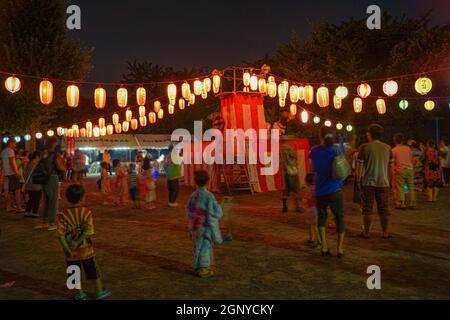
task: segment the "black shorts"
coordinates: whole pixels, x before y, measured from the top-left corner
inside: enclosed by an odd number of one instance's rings
[[[137,187],[134,187],[129,189],[130,197],[132,201],[135,201],[139,200],[137,198],[137,191],[138,193]]]
[[[12,175],[6,177],[8,182],[8,191],[12,193],[19,189],[20,189],[20,181],[18,177],[14,175]]]
[[[100,278],[100,272],[97,265],[95,258],[89,258],[91,259],[76,261],[67,261],[67,267],[75,265],[84,270],[87,280],[96,280]]]

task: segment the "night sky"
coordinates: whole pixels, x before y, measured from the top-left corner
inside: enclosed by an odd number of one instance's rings
[[[378,4],[381,9],[395,15],[404,14],[415,17],[433,8],[432,24],[442,24],[450,22],[450,1],[446,0],[339,0],[321,0],[307,1],[303,0],[217,1],[212,0],[172,1],[129,0],[125,1],[97,0],[73,0],[69,3],[79,5],[82,12],[82,31],[70,31],[75,36],[80,37],[85,45],[94,48],[92,63],[94,67],[88,80],[103,81],[119,81],[126,70],[126,61],[133,60],[147,61],[176,68],[205,67],[219,68],[231,65],[239,65],[246,61],[252,61],[262,58],[265,53],[273,53],[278,45],[289,40],[293,30],[303,36],[307,36],[311,29],[307,21],[325,21],[337,23],[350,17],[360,18],[367,17],[366,10],[369,5]]]

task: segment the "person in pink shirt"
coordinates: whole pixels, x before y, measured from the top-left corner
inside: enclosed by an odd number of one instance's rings
[[[407,208],[414,209],[416,201],[415,194],[414,175],[413,156],[411,148],[404,144],[404,138],[402,134],[395,134],[394,139],[395,146],[392,150],[394,163],[392,167],[393,173],[393,184],[395,192],[396,202],[396,209],[403,210]],[[408,188],[408,193],[405,192],[405,184]]]

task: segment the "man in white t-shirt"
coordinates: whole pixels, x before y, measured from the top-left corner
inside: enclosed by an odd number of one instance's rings
[[[20,182],[17,165],[16,164],[15,153],[16,143],[15,139],[11,138],[8,141],[6,148],[2,151],[1,156],[4,174],[8,187],[7,191],[6,212],[14,212],[23,213],[24,211],[22,208],[21,197]],[[17,204],[17,208],[13,208],[13,195],[15,195]]]

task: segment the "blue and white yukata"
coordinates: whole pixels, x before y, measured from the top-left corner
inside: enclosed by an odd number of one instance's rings
[[[195,269],[204,268],[209,268],[213,261],[213,244],[221,244],[223,241],[219,221],[223,215],[221,207],[217,202],[213,194],[203,187],[197,189],[191,196],[188,202],[186,209],[189,222],[189,233],[194,245],[194,257],[193,264]]]

